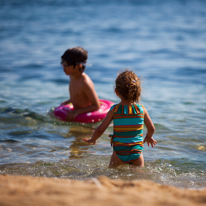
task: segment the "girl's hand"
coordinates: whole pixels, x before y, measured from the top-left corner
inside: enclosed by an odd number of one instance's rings
[[[88,143],[88,144],[92,144],[95,145],[96,143],[96,139],[95,141],[91,139],[93,138],[83,138],[82,140]]]
[[[149,145],[151,145],[152,149],[157,143],[157,141],[152,138],[154,137],[150,137],[146,136],[143,143],[147,142],[149,148]]]

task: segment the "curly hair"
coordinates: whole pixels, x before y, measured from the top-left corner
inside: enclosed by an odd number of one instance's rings
[[[116,86],[116,90],[121,96],[124,100],[129,101],[133,103],[135,102],[139,102],[141,98],[140,97],[141,95],[141,91],[140,78],[136,76],[136,74],[131,71],[127,69],[126,70],[118,74],[118,75],[115,82]]]

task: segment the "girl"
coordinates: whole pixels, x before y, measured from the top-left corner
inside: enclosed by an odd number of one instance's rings
[[[154,135],[155,128],[146,109],[145,109],[143,105],[139,104],[141,92],[140,80],[133,71],[126,70],[118,75],[115,82],[116,85],[115,90],[116,95],[121,99],[120,103],[113,105],[107,115],[103,121],[96,129],[92,137],[93,138],[84,138],[83,140],[88,143],[96,144],[96,140],[100,137],[112,121],[113,119],[113,135],[110,135],[111,139],[111,144],[113,147],[113,153],[111,158],[109,167],[115,167],[125,163],[130,164],[137,166],[144,167],[144,160],[142,152],[143,148],[143,143],[147,142],[148,146],[151,144],[152,148],[158,142],[152,138],[153,133]],[[147,129],[147,133],[143,142],[143,125],[145,124]]]

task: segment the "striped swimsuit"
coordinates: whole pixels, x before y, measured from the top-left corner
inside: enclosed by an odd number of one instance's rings
[[[111,138],[111,143],[115,152],[122,161],[126,163],[132,163],[137,159],[139,158],[143,149],[143,131],[144,121],[143,106],[139,104],[135,104],[131,106],[116,104],[111,107],[111,109],[109,109],[113,111],[113,135],[109,135]]]

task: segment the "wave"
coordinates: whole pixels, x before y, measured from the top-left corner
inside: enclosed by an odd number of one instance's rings
[[[170,0],[97,0],[99,1],[93,0],[61,0],[57,1],[53,0],[47,1],[49,0],[29,0],[31,1],[24,0],[14,1],[16,0],[11,0],[9,1],[2,1],[0,2],[0,6],[6,6],[10,5],[14,7],[18,7],[24,5],[28,6],[35,5],[47,5],[56,7],[57,6],[63,6],[67,5],[72,6],[76,6],[95,5],[109,5],[114,4],[119,5],[123,4],[138,5],[154,5],[161,4],[159,5],[166,4],[174,4],[178,3],[183,5],[187,5],[189,3],[195,3],[191,0],[186,1],[182,0],[175,0],[171,2]],[[204,4],[205,2],[200,0],[195,2],[198,3]]]
[[[48,120],[48,118],[46,116],[39,114],[36,112],[31,111],[28,109],[24,109],[8,107],[4,107],[6,108],[0,108],[0,120],[2,124],[7,123],[9,122],[10,124],[15,123],[23,123],[25,124],[25,119],[28,123],[29,120],[37,120],[39,122],[47,122]]]

